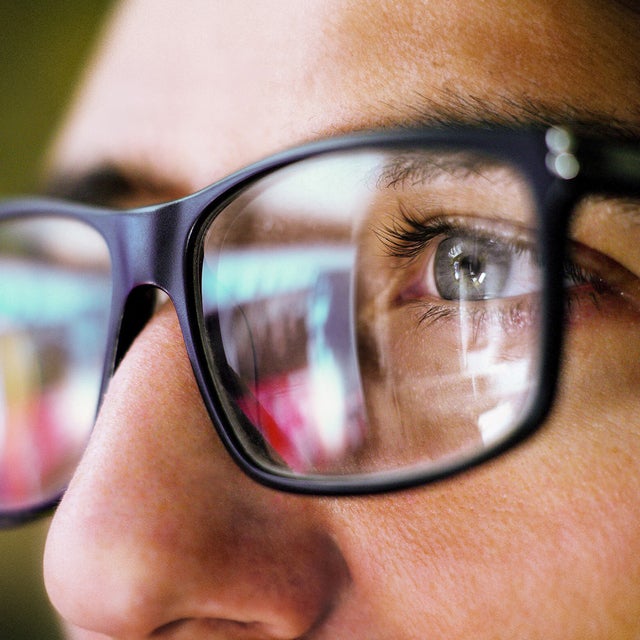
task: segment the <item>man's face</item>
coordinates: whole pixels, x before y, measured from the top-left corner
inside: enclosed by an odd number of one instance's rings
[[[571,354],[558,408],[539,436],[493,463],[440,484],[384,496],[331,499],[287,495],[265,489],[244,476],[226,454],[211,425],[195,384],[173,308],[166,304],[141,333],[114,376],[87,451],[52,523],[45,558],[46,588],[75,638],[499,638],[632,638],[640,634],[640,504],[640,427],[628,392],[638,382],[615,377],[616,364],[635,355],[628,321],[611,327],[612,313],[579,313],[571,326]],[[589,122],[640,131],[640,50],[637,43],[638,17],[607,2],[533,0],[509,1],[356,2],[160,3],[138,0],[122,6],[53,154],[53,170],[74,177],[108,164],[127,175],[136,188],[117,204],[137,204],[186,195],[261,157],[307,140],[364,128],[447,122]],[[586,223],[575,231],[586,243],[596,236],[631,273],[638,266],[629,229],[610,242],[604,221],[593,232]]]

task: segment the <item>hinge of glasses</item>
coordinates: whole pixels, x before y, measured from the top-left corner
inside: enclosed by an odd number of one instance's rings
[[[552,127],[547,130],[545,138],[548,150],[546,157],[546,165],[550,172],[562,179],[566,180],[570,180],[574,178],[578,175],[580,169],[580,165],[574,154],[575,141],[571,133],[566,129],[559,127]]]

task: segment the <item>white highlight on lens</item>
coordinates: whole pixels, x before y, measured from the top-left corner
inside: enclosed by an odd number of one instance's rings
[[[342,452],[346,446],[347,432],[345,421],[345,398],[341,373],[339,368],[330,351],[324,350],[323,355],[314,362],[311,381],[312,391],[313,414],[316,425],[316,432],[323,454],[335,455]]]
[[[486,371],[488,377],[493,380],[493,387],[488,393],[495,397],[501,397],[506,398],[480,415],[478,419],[478,426],[484,444],[488,446],[496,443],[512,432],[517,425],[525,403],[529,394],[529,378],[531,371],[531,363],[529,358],[522,358],[514,361],[507,361],[491,365]]]
[[[281,211],[291,221],[293,211],[299,219],[312,220],[317,217],[325,221],[335,220],[343,222],[347,216],[356,219],[368,210],[370,200],[374,192],[368,178],[374,179],[380,174],[377,170],[385,156],[379,153],[363,153],[357,154],[331,155],[296,165],[276,173],[277,179],[265,189],[254,202],[254,206],[264,207],[268,211]],[[286,172],[290,170],[290,180]]]
[[[331,287],[327,280],[317,283],[317,289],[310,305],[308,324],[309,337],[308,356],[311,367],[311,397],[316,433],[322,454],[334,455],[344,449],[347,437],[345,386],[341,369],[328,342],[326,333],[331,304]]]
[[[501,440],[505,435],[512,431],[517,414],[514,408],[512,401],[505,401],[480,415],[478,421],[478,426],[480,430],[483,443],[486,447],[494,444]]]
[[[464,374],[471,379],[473,391],[472,402],[476,405],[486,404],[486,397],[495,399],[494,405],[478,415],[477,426],[484,445],[489,446],[496,444],[516,428],[521,412],[529,394],[529,383],[531,371],[531,357],[524,357],[516,359],[507,359],[502,352],[503,347],[500,336],[496,335],[494,339],[490,339],[484,348],[467,350],[464,354]]]

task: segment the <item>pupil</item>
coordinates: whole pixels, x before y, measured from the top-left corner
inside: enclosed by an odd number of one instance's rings
[[[512,255],[509,250],[489,240],[464,236],[447,237],[438,245],[434,263],[434,278],[438,293],[444,300],[473,301],[485,300],[501,296],[511,270]]]
[[[459,259],[454,264],[454,276],[457,282],[468,280],[475,284],[482,284],[485,278],[485,274],[482,261],[471,256],[467,256]]]

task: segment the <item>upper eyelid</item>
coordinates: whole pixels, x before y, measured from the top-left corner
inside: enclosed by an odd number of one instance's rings
[[[401,219],[394,218],[392,223],[383,226],[379,229],[373,229],[375,235],[391,256],[401,258],[415,258],[427,242],[438,236],[451,230],[451,226],[445,222],[441,216],[432,218],[428,223],[418,220],[411,214],[407,215],[403,214]]]
[[[531,251],[535,251],[534,231],[522,226],[500,220],[480,220],[472,216],[451,216],[441,213],[422,220],[419,210],[413,211],[405,206],[400,206],[401,216],[393,219],[392,222],[373,232],[394,257],[413,258],[417,256],[426,243],[441,235],[464,234],[473,234],[479,238],[494,239],[510,244],[514,249]],[[487,228],[490,223],[493,228]]]

